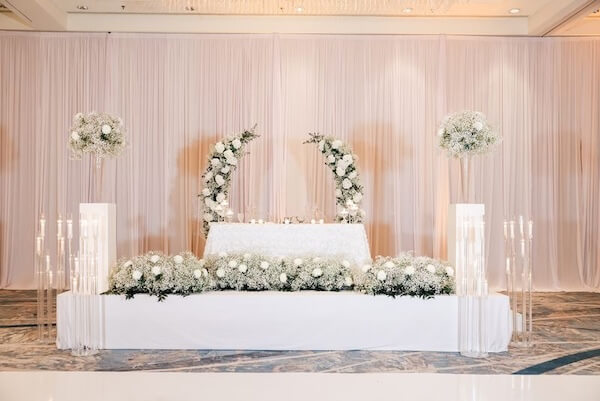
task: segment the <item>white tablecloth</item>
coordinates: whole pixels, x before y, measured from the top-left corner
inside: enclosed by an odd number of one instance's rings
[[[371,259],[365,230],[363,224],[251,224],[217,223],[211,225],[204,252],[205,256],[222,252],[243,252],[258,253],[270,256],[305,256],[340,257],[360,266]]]

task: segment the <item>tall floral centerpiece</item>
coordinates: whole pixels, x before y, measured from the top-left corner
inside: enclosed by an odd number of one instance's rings
[[[438,131],[439,147],[446,151],[449,157],[458,158],[461,166],[461,193],[462,201],[468,201],[470,166],[471,156],[487,153],[492,150],[496,144],[500,142],[501,138],[492,128],[488,123],[485,115],[481,112],[469,111],[463,111],[448,115],[444,119]]]

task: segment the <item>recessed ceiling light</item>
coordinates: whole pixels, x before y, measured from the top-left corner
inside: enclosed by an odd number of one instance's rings
[[[78,5],[75,7],[79,10],[83,10],[82,11],[88,10],[88,6],[84,5]]]
[[[401,11],[404,13],[412,13],[413,9],[409,7],[407,8],[405,8]]]
[[[299,6],[300,7],[296,7],[295,10],[297,13],[302,13],[303,11],[303,7]]]
[[[520,13],[521,10],[518,8],[513,8],[509,10],[509,13],[512,14],[516,14]]]

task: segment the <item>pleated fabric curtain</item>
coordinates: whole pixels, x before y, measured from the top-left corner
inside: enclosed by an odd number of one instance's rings
[[[121,158],[104,162],[101,200],[117,203],[119,256],[125,257],[153,250],[174,253],[189,249],[200,256],[204,246],[197,209],[202,173],[211,144],[221,138],[256,125],[260,137],[252,143],[233,180],[230,202],[236,214],[254,210],[258,217],[310,216],[318,210],[331,221],[335,212],[333,180],[314,145],[302,145],[310,131],[333,135],[347,141],[361,158],[358,163],[365,190],[366,227],[373,255],[394,255],[403,250],[444,259],[447,205],[459,199],[460,171],[457,160],[449,160],[436,146],[436,129],[446,113],[468,109],[483,111],[504,138],[496,153],[474,159],[471,202],[485,202],[487,258],[491,287],[504,287],[502,219],[520,214],[532,216],[535,224],[534,272],[536,289],[600,290],[600,237],[599,154],[600,39],[336,35],[197,35],[34,33],[2,32],[0,38],[0,288],[33,288],[33,243],[36,214],[44,209],[53,233],[57,212],[77,212],[78,203],[93,200],[95,176],[93,160],[70,161],[66,143],[72,116],[79,111],[107,111],[123,117],[131,145]]]

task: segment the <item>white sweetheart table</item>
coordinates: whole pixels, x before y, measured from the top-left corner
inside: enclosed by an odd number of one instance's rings
[[[302,256],[337,257],[345,259],[356,265],[361,265],[371,260],[368,242],[363,224],[248,224],[226,223],[213,223],[211,225],[204,252],[204,256],[223,252],[232,253],[242,253],[246,252],[262,254],[266,256],[287,256],[291,257]]]

